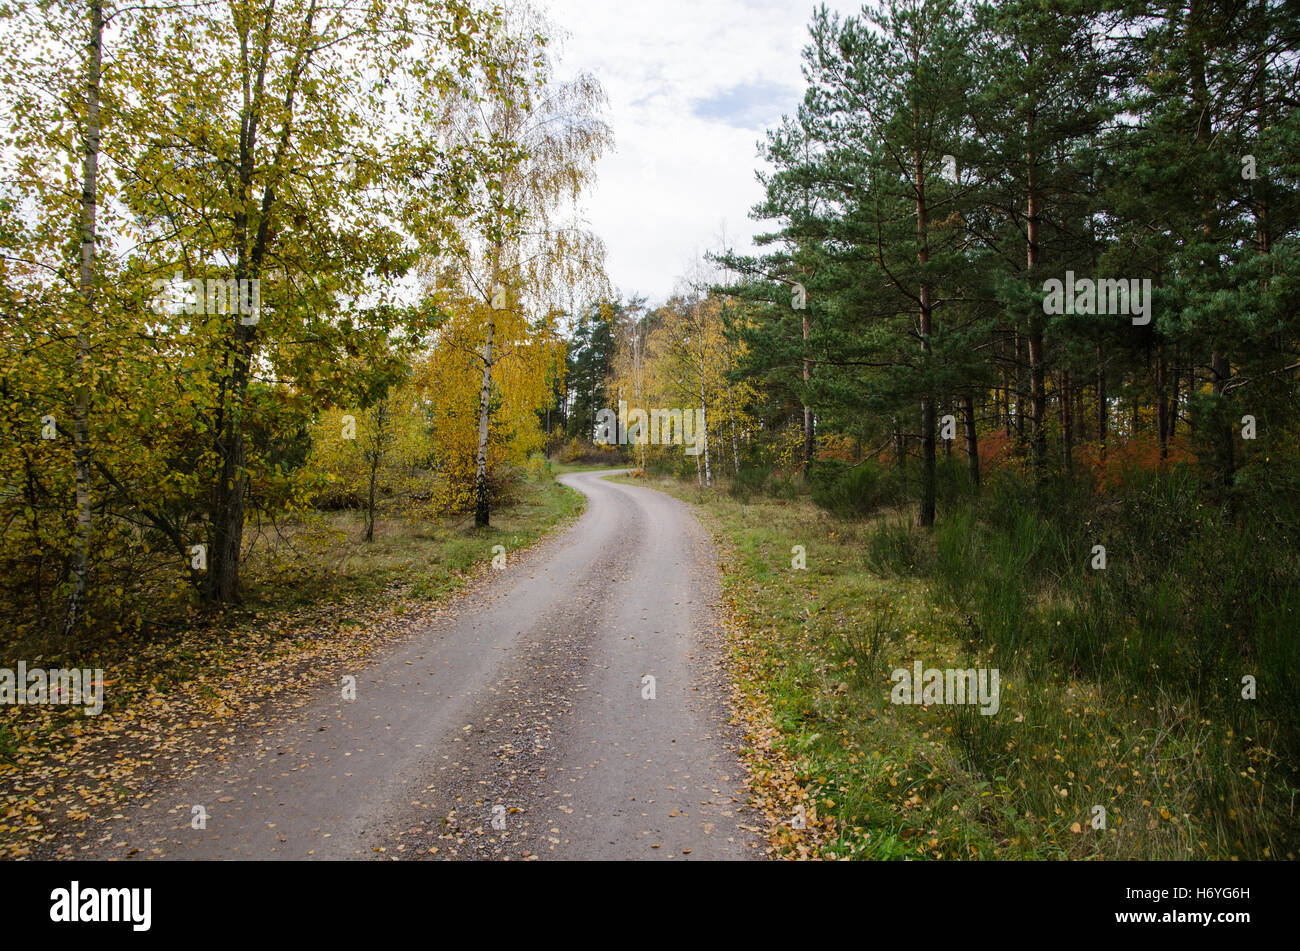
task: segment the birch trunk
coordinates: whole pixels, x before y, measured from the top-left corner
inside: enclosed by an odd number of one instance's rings
[[[79,291],[85,306],[78,323],[76,365],[78,378],[75,401],[73,427],[77,534],[71,574],[71,589],[64,633],[69,636],[74,630],[83,608],[87,583],[90,535],[92,524],[89,469],[90,463],[88,436],[90,345],[87,326],[93,318],[96,252],[97,172],[100,137],[100,90],[102,67],[103,11],[101,0],[91,0],[89,54],[86,95],[86,131],[81,204],[81,233]]]

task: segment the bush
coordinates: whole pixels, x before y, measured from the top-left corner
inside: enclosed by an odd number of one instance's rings
[[[812,499],[819,506],[844,519],[860,519],[868,517],[884,506],[895,503],[899,498],[898,485],[893,475],[873,459],[868,459],[853,466],[834,460],[819,460],[809,473],[809,483]]]
[[[800,496],[803,490],[801,481],[788,474],[773,478],[767,485],[767,495],[779,499],[792,500]]]
[[[741,467],[732,480],[729,489],[729,494],[747,504],[754,494],[761,494],[771,474],[771,466],[757,465],[746,465]]]
[[[599,446],[574,438],[568,441],[559,451],[559,461],[564,464],[599,465],[621,466],[627,464],[627,460],[620,449]]]
[[[539,452],[531,455],[526,465],[525,470],[529,478],[535,481],[543,481],[550,475],[552,470],[550,461],[545,455]]]
[[[493,510],[511,506],[518,503],[525,469],[512,465],[501,465],[489,470],[487,479],[489,503]],[[466,511],[472,511],[472,506]]]
[[[903,576],[925,573],[920,570],[921,550],[919,542],[920,537],[915,531],[910,518],[885,519],[871,531],[866,540],[865,560],[871,569],[882,576]]]

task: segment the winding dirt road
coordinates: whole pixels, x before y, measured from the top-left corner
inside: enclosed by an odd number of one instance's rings
[[[759,857],[757,823],[744,807],[743,778],[727,713],[714,560],[708,537],[686,505],[654,490],[604,481],[601,473],[579,473],[561,479],[588,497],[587,511],[572,526],[527,552],[507,554],[507,566],[453,599],[439,617],[356,671],[356,699],[348,702],[337,683],[322,684],[311,702],[127,811],[89,856],[185,859],[425,858],[740,859]],[[194,806],[206,812],[206,828],[193,829]]]

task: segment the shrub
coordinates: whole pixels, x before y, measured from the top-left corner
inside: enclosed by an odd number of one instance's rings
[[[819,461],[810,471],[809,482],[812,500],[819,506],[842,518],[857,519],[868,517],[882,507],[898,500],[897,482],[892,473],[888,472],[876,461],[869,459],[852,466],[833,460]]]
[[[747,503],[753,495],[761,493],[771,474],[770,466],[758,465],[745,465],[737,472],[730,485],[729,492],[732,496]]]
[[[559,451],[559,461],[564,464],[601,465],[619,466],[627,464],[627,460],[619,448],[603,447],[572,438]]]

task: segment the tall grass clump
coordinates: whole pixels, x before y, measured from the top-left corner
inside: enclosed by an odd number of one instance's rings
[[[1300,499],[1269,487],[1239,486],[1233,494],[1211,501],[1189,467],[1165,472],[1133,470],[1103,492],[1072,478],[1038,486],[1009,473],[994,479],[979,497],[960,498],[930,533],[914,529],[911,519],[883,518],[868,530],[863,558],[880,575],[925,577],[934,593],[962,616],[977,650],[1002,671],[1023,716],[1036,719],[1050,760],[1068,764],[1071,775],[1092,777],[1089,789],[1110,790],[1111,805],[1145,821],[1143,854],[1278,855],[1300,844],[1293,809],[1300,749]],[[1059,810],[1061,790],[1044,781],[994,720],[963,710],[952,712],[951,735],[964,761],[990,780],[1019,784],[1018,810]]]

